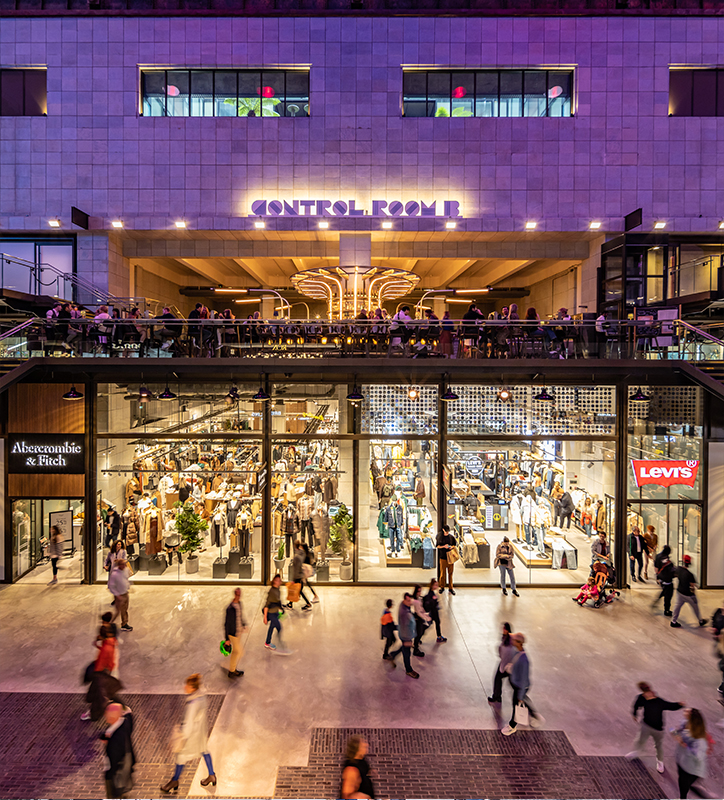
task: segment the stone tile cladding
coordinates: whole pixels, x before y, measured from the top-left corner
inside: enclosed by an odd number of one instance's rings
[[[539,221],[539,230],[585,231],[591,219],[603,221],[605,229],[620,228],[622,215],[640,206],[645,210],[644,228],[657,218],[667,219],[669,231],[715,230],[724,212],[724,124],[720,118],[668,118],[669,64],[724,64],[724,18],[333,18],[60,18],[4,19],[0,29],[3,66],[48,65],[48,117],[0,119],[0,225],[3,230],[47,230],[47,216],[68,218],[72,204],[105,221],[121,216],[129,229],[170,229],[180,216],[194,229],[249,229],[249,204],[256,198],[356,199],[359,207],[375,199],[459,199],[468,230],[520,231],[528,218]],[[576,115],[565,119],[402,118],[401,113],[402,64],[462,68],[573,65],[576,71]],[[311,64],[311,118],[145,118],[139,116],[139,65],[178,65],[188,67],[268,67]],[[406,229],[429,229],[430,220],[405,220]]]

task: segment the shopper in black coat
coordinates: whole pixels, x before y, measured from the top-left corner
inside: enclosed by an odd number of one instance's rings
[[[119,703],[112,703],[106,708],[105,717],[109,727],[100,735],[100,739],[106,743],[106,754],[108,761],[108,767],[105,772],[106,798],[123,798],[133,788],[133,772],[136,759],[132,743],[133,721],[131,710]]]

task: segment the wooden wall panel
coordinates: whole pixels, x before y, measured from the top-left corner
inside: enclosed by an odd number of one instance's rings
[[[64,401],[61,396],[71,389],[71,384],[42,384],[20,383],[10,388],[8,403],[8,433],[36,433],[81,434],[85,432],[85,401]]]
[[[13,499],[20,498],[42,498],[46,499],[59,498],[83,498],[85,491],[85,475],[23,474],[8,474],[8,497]]]

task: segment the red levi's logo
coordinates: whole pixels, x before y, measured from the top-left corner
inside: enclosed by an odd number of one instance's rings
[[[631,461],[637,488],[649,484],[653,484],[665,487],[676,485],[686,485],[692,488],[695,483],[700,462],[695,460],[680,461],[666,460],[635,460]]]

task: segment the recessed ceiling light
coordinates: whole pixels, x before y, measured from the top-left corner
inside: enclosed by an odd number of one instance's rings
[[[254,222],[254,227],[257,229],[264,229],[265,227],[265,222],[263,221],[258,221]]]
[[[119,220],[113,220],[111,223],[113,228],[117,228],[118,229],[123,228],[124,224],[123,221]]]
[[[329,227],[329,223],[325,221],[322,221],[318,223],[318,227],[321,229],[328,229]]]
[[[389,221],[384,221],[386,222],[382,222],[381,227],[384,229],[392,229],[393,225],[393,223]]]
[[[532,230],[536,228],[537,226],[537,222],[533,221],[529,221],[525,223],[525,229],[528,230]]]
[[[597,221],[591,221],[589,227],[592,230],[597,230],[601,228],[601,222]]]
[[[457,223],[453,221],[447,221],[445,224],[446,229],[451,230],[456,228]]]
[[[177,228],[181,229],[186,228],[186,222],[183,220],[177,220],[175,223],[176,228]]]
[[[49,226],[55,228],[59,228],[61,224],[59,219],[49,219],[48,222]]]
[[[667,223],[664,221],[657,221],[654,225],[655,230],[656,229],[663,229],[665,228]]]

